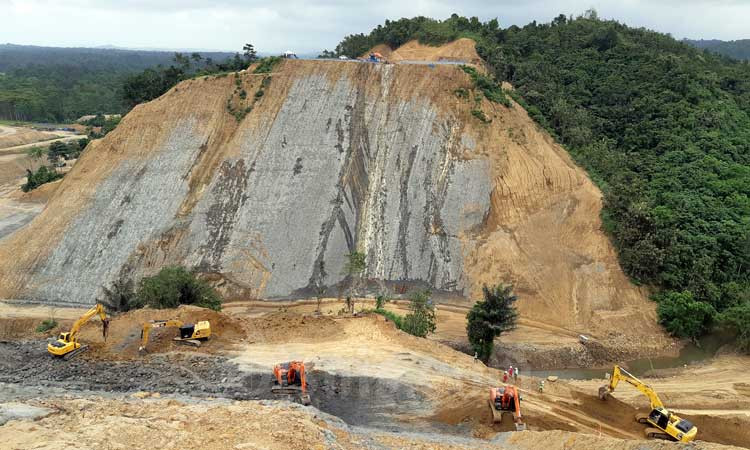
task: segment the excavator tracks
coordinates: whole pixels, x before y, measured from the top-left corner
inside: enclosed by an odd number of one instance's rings
[[[81,345],[79,348],[67,353],[67,354],[63,355],[62,358],[67,361],[72,359],[88,350],[89,346],[87,345]]]
[[[666,433],[657,428],[650,427],[644,429],[644,434],[647,438],[651,439],[655,439],[672,441],[673,439]]]

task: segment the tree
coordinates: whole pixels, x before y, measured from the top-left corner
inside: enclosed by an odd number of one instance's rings
[[[40,160],[42,157],[46,156],[48,149],[40,146],[34,146],[27,150],[27,155],[36,161]]]
[[[336,58],[336,56],[337,56],[335,52],[324,49],[318,56],[318,58]]]
[[[518,314],[514,304],[517,300],[517,296],[513,294],[512,284],[507,286],[500,284],[500,285],[482,288],[484,300],[476,302],[467,315],[467,333],[470,344],[481,360],[487,363],[492,354],[494,346],[494,340],[502,334],[515,328]]]
[[[221,298],[212,287],[204,281],[199,279],[192,273],[180,266],[164,267],[156,276],[142,278],[137,293],[138,301],[143,304],[155,308],[175,308],[182,304],[189,304],[221,311]]]
[[[132,309],[136,309],[145,306],[138,298],[134,289],[135,285],[132,279],[119,278],[112,282],[111,287],[102,286],[104,296],[102,303],[109,309],[115,311],[128,311]]]
[[[257,60],[257,53],[253,45],[249,43],[246,43],[243,47],[244,56],[246,61],[249,63],[251,63]]]
[[[66,158],[68,152],[68,148],[64,142],[57,141],[50,144],[49,149],[47,153],[47,157],[49,162],[54,165],[58,164],[61,158]]]
[[[417,337],[425,337],[430,333],[434,333],[436,326],[436,314],[435,307],[431,299],[431,292],[428,290],[414,292],[411,296],[409,308],[411,312],[403,318],[402,330]]]
[[[46,166],[40,166],[35,173],[28,169],[27,170],[27,182],[20,187],[23,192],[28,192],[42,185],[59,179],[63,177],[63,175]]]
[[[347,306],[350,313],[353,313],[354,307],[354,302],[352,297],[359,295],[359,291],[362,281],[362,276],[366,269],[366,257],[364,253],[354,251],[346,255],[347,261],[344,268],[345,281],[348,285],[347,294]]]
[[[735,334],[737,345],[740,349],[746,352],[750,352],[750,302],[747,301],[739,305],[727,309],[719,316],[718,320],[725,329]]]
[[[657,310],[660,322],[670,334],[678,337],[689,338],[695,340],[709,329],[716,315],[715,309],[707,303],[695,300],[692,292],[688,291],[677,292],[673,291],[665,291],[654,296],[658,304]]]

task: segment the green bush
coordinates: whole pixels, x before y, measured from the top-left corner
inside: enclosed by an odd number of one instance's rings
[[[744,303],[729,308],[718,317],[718,320],[724,328],[735,334],[737,346],[743,351],[750,352],[750,302],[746,301]]]
[[[63,177],[63,174],[58,173],[52,168],[40,166],[35,173],[28,169],[27,170],[27,182],[22,185],[21,188],[23,192],[28,192],[42,185],[59,179]]]
[[[403,318],[401,329],[408,333],[418,337],[425,337],[430,333],[434,333],[436,326],[436,314],[434,305],[430,297],[432,293],[428,290],[414,292],[411,296],[409,308],[411,312]]]
[[[497,285],[491,287],[483,286],[483,293],[484,300],[476,302],[467,315],[467,336],[472,347],[482,361],[487,362],[492,354],[495,339],[503,333],[514,329],[518,315],[514,304],[518,297],[512,293],[512,286]]]
[[[49,318],[51,319],[46,319],[41,322],[36,328],[36,332],[41,333],[43,333],[53,329],[58,326],[58,322],[54,319]]]
[[[693,294],[689,291],[678,292],[670,291],[665,291],[654,296],[658,304],[658,314],[660,322],[670,334],[679,337],[695,339],[708,331],[716,315],[715,309],[707,303],[695,300]]]
[[[215,290],[204,281],[199,279],[192,273],[180,266],[164,267],[156,276],[143,278],[140,283],[137,295],[139,302],[150,307],[162,309],[167,308],[175,308],[182,304],[187,304],[221,311],[221,298]]]
[[[471,109],[471,114],[482,122],[485,123],[490,123],[491,119],[487,118],[487,117],[482,110],[477,109],[473,109],[472,111]]]
[[[261,73],[269,73],[273,71],[274,66],[282,60],[282,57],[272,56],[270,57],[262,58],[252,73],[260,74]]]

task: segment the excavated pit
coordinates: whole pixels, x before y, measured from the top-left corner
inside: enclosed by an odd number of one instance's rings
[[[51,357],[46,350],[46,341],[35,340],[31,341],[0,341],[0,382],[33,388],[51,387],[68,391],[119,393],[132,393],[142,391],[198,397],[226,398],[236,400],[296,400],[289,397],[274,395],[271,391],[273,377],[269,367],[267,373],[242,371],[226,357],[193,353],[178,353],[147,355],[139,360],[109,361],[90,358],[85,354],[69,361]],[[322,411],[340,418],[348,424],[395,430],[404,427],[399,422],[399,416],[413,416],[428,407],[429,401],[413,387],[396,381],[370,377],[342,376],[312,369],[307,377],[313,406]]]

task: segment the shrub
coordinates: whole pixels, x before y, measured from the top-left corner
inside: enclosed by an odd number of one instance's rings
[[[750,352],[750,302],[744,302],[743,304],[731,307],[726,310],[719,316],[718,320],[722,325],[725,328],[736,336],[736,342],[738,347],[745,352]]]
[[[658,303],[657,311],[660,323],[665,326],[666,330],[674,336],[695,339],[709,330],[716,315],[714,308],[708,303],[696,301],[692,293],[688,291],[679,292],[671,291],[665,291],[653,296]]]
[[[409,308],[411,312],[404,317],[401,329],[406,332],[415,336],[421,337],[425,337],[430,333],[434,333],[436,326],[436,315],[435,308],[430,297],[432,293],[428,290],[414,292],[411,297]]]
[[[45,166],[40,166],[35,173],[28,169],[27,170],[27,182],[21,186],[22,192],[28,192],[42,185],[59,179],[64,176],[53,169]]]
[[[134,283],[132,279],[119,278],[113,282],[110,288],[102,286],[104,296],[102,303],[109,309],[113,311],[121,311],[123,312],[143,307],[144,303],[137,297],[134,287]]]
[[[270,73],[273,69],[276,64],[281,61],[282,57],[275,57],[274,56],[270,57],[262,58],[252,73],[260,74],[258,73]]]
[[[494,345],[494,339],[504,332],[514,329],[518,315],[514,303],[518,297],[512,293],[512,286],[500,285],[489,287],[483,286],[483,294],[484,300],[476,302],[467,315],[467,333],[470,344],[481,360],[487,362],[491,356]]]
[[[164,267],[156,276],[148,277],[141,280],[137,294],[139,302],[154,308],[174,308],[182,304],[188,304],[212,309],[217,311],[221,310],[221,298],[212,287],[204,281],[199,279],[192,273],[180,266]]]
[[[36,332],[41,333],[43,333],[53,329],[57,327],[58,323],[55,319],[49,318],[51,319],[46,319],[41,322],[36,328]]]
[[[483,111],[482,111],[478,109],[473,109],[471,112],[472,115],[477,118],[484,123],[489,123],[492,121],[491,120],[487,118]]]

